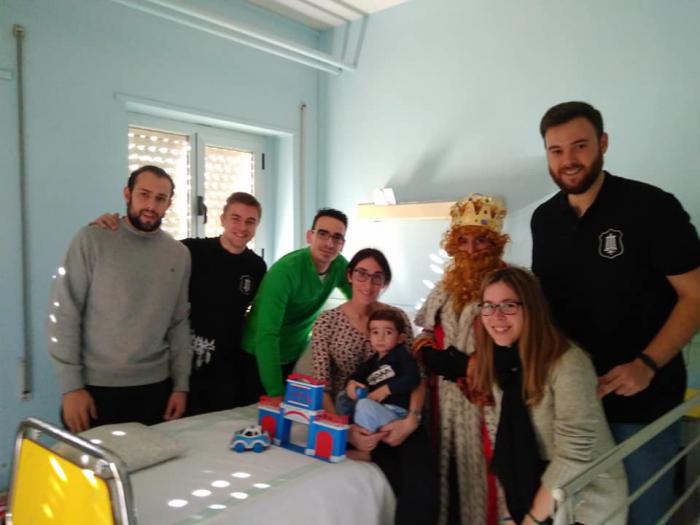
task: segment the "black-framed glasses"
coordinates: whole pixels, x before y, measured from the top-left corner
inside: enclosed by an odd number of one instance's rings
[[[505,301],[497,304],[488,302],[483,302],[478,305],[480,314],[483,316],[489,316],[493,315],[497,308],[500,310],[502,314],[507,315],[513,315],[517,313],[518,309],[523,303],[520,301]]]
[[[328,231],[324,229],[315,229],[317,230],[312,230],[322,241],[326,241],[330,239],[332,240],[333,244],[337,245],[341,245],[345,243],[345,238],[342,234],[338,233],[332,234]]]
[[[353,275],[358,282],[365,282],[370,278],[373,285],[384,286],[386,278],[384,273],[380,271],[375,273],[368,273],[365,269],[361,268],[355,268],[353,271]]]

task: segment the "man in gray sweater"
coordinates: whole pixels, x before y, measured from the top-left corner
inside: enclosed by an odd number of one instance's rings
[[[49,314],[49,353],[55,364],[62,393],[61,414],[65,425],[73,432],[80,432],[92,426],[130,421],[151,424],[180,417],[185,412],[191,359],[188,313],[188,285],[190,273],[190,256],[187,248],[160,229],[161,221],[172,201],[174,183],[166,171],[154,166],[145,166],[133,172],[124,191],[127,213],[117,233],[94,226],[84,227],[71,242],[63,264],[57,272]]]

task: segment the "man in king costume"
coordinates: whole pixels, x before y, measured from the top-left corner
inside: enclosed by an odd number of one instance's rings
[[[452,259],[446,267],[444,277],[434,288],[417,314],[415,322],[424,329],[414,344],[414,350],[426,345],[446,350],[433,353],[431,360],[424,354],[425,366],[435,374],[436,412],[440,462],[440,513],[439,524],[475,525],[495,523],[497,512],[497,492],[495,479],[487,474],[487,463],[491,450],[486,423],[488,418],[490,428],[495,428],[496,415],[490,407],[480,407],[470,403],[460,387],[465,379],[467,355],[474,352],[473,323],[478,313],[479,294],[483,278],[491,271],[504,266],[502,255],[509,236],[501,233],[506,211],[501,199],[473,193],[451,206],[451,228],[443,235],[442,246]]]

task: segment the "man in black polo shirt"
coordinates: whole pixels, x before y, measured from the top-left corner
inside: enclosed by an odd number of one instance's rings
[[[540,279],[556,320],[572,339],[580,344],[592,355],[599,376],[599,389],[616,441],[622,441],[682,402],[686,386],[686,373],[680,350],[700,327],[700,241],[688,215],[674,196],[650,185],[614,176],[602,170],[608,140],[600,112],[584,102],[568,102],[549,108],[539,126],[545,143],[550,175],[561,191],[537,208],[532,218],[533,250],[532,268]],[[677,452],[680,441],[680,426],[675,424],[625,460],[631,492],[643,483]],[[671,474],[658,481],[630,510],[630,524],[655,523],[668,508],[673,498]]]

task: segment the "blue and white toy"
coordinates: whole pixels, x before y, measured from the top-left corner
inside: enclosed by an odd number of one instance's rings
[[[280,398],[261,397],[259,405],[259,424],[272,437],[274,444],[285,448],[330,462],[339,462],[345,459],[348,428],[347,417],[327,414],[323,408],[323,383],[309,376],[298,374],[293,374],[288,377],[284,400]],[[292,421],[308,425],[307,443],[305,447],[291,442],[290,435]]]
[[[260,425],[251,425],[236,432],[233,437],[230,444],[230,448],[235,451],[240,453],[251,449],[257,453],[259,453],[266,449],[271,443],[268,433],[262,429]]]

